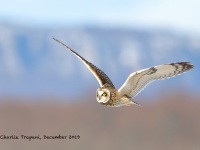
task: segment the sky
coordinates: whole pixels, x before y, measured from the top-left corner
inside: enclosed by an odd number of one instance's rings
[[[196,33],[200,33],[200,18],[199,20],[200,12],[200,0],[117,0],[119,1],[111,0],[86,0],[82,1],[78,0],[7,0],[1,2],[0,11],[0,21],[4,21],[17,23],[25,25],[40,26],[81,26],[85,25],[94,26],[104,26],[132,28],[162,28],[178,30]]]
[[[149,28],[156,29],[151,31],[157,31],[158,28],[165,29],[188,32],[191,33],[198,33],[198,37],[200,37],[200,8],[199,10],[200,0],[180,1],[182,0],[122,0],[83,0],[85,1],[69,0],[7,0],[0,3],[0,25],[7,22],[9,23],[38,27],[52,27],[91,26],[117,27],[128,28],[139,28],[143,29],[147,28],[149,33]],[[33,91],[32,87],[41,92],[42,91],[36,83],[43,80],[42,76],[44,76],[56,73],[58,74],[59,80],[58,84],[54,82],[50,83],[45,79],[43,88],[45,91],[57,89],[61,91],[59,88],[61,87],[65,94],[66,84],[62,83],[69,80],[65,80],[66,74],[71,75],[77,71],[72,70],[72,66],[69,62],[77,61],[74,57],[70,58],[71,55],[67,53],[49,37],[44,41],[43,33],[36,34],[28,33],[31,38],[23,37],[23,33],[16,37],[21,40],[15,41],[16,36],[10,32],[10,30],[2,26],[0,35],[2,51],[0,62],[3,67],[0,67],[1,71],[1,75],[7,79],[1,87],[6,90],[11,93],[16,90],[17,92],[21,90],[22,92],[27,93],[27,86],[31,87],[29,90]],[[136,65],[138,67],[133,69],[142,69],[141,63],[143,55],[142,51],[144,45],[142,45],[133,39],[124,39],[126,42],[120,41],[124,51],[120,51],[119,61],[121,65],[131,68]],[[71,39],[68,43],[79,40],[77,49],[85,48],[81,54],[96,64],[102,64],[102,62],[98,60],[98,51],[95,50],[92,37],[83,31],[77,31],[78,28],[74,28],[73,35],[66,35],[60,38],[62,40],[66,36],[66,39]],[[173,45],[179,43],[179,37],[175,37],[175,39],[166,39],[159,36],[159,34],[152,37],[151,41],[153,51],[152,55],[154,59],[162,64],[164,60],[160,61],[166,54],[161,51],[167,51],[172,44],[173,53],[174,55],[174,49]],[[49,47],[42,47],[47,40],[49,44],[53,43],[50,47],[55,47],[56,51],[50,49],[47,54],[42,50]],[[105,50],[107,52],[110,68],[114,69],[111,72],[117,71],[115,64],[115,60],[110,60],[109,52]],[[199,38],[194,37],[195,40],[190,39],[186,42],[194,42],[197,48],[190,48],[198,51],[197,54],[199,54]],[[32,81],[32,77],[37,77],[37,82],[34,81],[32,86],[28,86],[28,80]],[[178,54],[176,57],[178,62],[181,58]],[[199,55],[196,55],[195,59],[190,61],[195,61]],[[87,77],[90,72],[84,70],[83,72],[87,72]],[[57,51],[57,47],[60,47],[61,51]],[[24,85],[19,81],[24,80]],[[55,37],[60,37],[55,33]],[[37,40],[32,40],[35,38],[40,38]],[[26,31],[30,28],[25,27]],[[60,32],[57,34],[66,34]],[[28,39],[30,40],[29,42],[25,41]],[[184,52],[182,56],[186,56]],[[160,63],[156,63],[153,65],[157,65]],[[66,70],[62,69],[64,68],[69,68]],[[10,84],[6,84],[8,80]],[[112,45],[112,42],[108,44]],[[24,77],[26,77],[27,83]],[[118,82],[117,75],[116,78]],[[147,67],[151,66],[143,66]]]

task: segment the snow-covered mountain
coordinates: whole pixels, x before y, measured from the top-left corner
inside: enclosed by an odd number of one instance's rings
[[[0,85],[0,96],[9,95],[56,95],[71,96],[75,94],[82,94],[90,90],[93,92],[99,87],[98,83],[91,73],[87,69],[84,64],[63,47],[52,39],[52,35],[65,43],[85,58],[96,65],[104,71],[113,81],[116,87],[120,87],[131,72],[156,65],[173,62],[182,61],[191,61],[195,66],[194,70],[177,78],[171,80],[163,81],[159,84],[169,88],[183,86],[196,92],[200,86],[198,83],[199,79],[200,53],[200,36],[178,33],[171,31],[162,30],[157,31],[153,30],[121,29],[90,27],[53,28],[46,29],[40,28],[26,27],[8,24],[0,24],[0,76],[1,80]],[[150,86],[149,92],[151,90],[155,86]],[[157,85],[157,90],[161,87]]]

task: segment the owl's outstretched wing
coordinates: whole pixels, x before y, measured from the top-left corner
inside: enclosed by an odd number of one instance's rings
[[[147,85],[151,82],[160,79],[164,79],[172,77],[180,74],[189,70],[193,68],[193,65],[189,62],[177,62],[179,63],[174,63],[156,66],[138,71],[131,74],[122,86],[118,91],[118,93],[119,97],[126,96],[131,98],[135,96]]]
[[[57,39],[53,37],[54,40],[61,44],[74,54],[76,56],[84,63],[93,74],[96,78],[98,81],[101,87],[105,85],[105,84],[110,86],[111,87],[115,88],[112,82],[106,74],[97,67],[91,63],[89,62],[73,50],[69,47]]]

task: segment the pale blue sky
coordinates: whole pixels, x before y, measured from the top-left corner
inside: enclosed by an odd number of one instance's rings
[[[50,26],[57,25],[71,26],[74,25],[78,26],[87,25],[112,26],[128,27],[153,28],[169,28],[187,31],[200,32],[200,0],[133,0],[118,0],[120,1],[112,0],[51,0],[7,0],[1,2],[0,9],[0,21],[3,20],[16,22],[21,24]]]

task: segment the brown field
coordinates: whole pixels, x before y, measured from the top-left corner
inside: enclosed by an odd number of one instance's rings
[[[159,97],[151,103],[138,99],[135,100],[142,103],[143,107],[132,106],[116,108],[110,108],[100,105],[94,100],[86,100],[71,102],[66,102],[54,99],[44,99],[33,101],[28,101],[18,98],[1,98],[0,107],[0,135],[10,136],[14,135],[19,137],[19,139],[0,139],[0,149],[5,150],[31,150],[40,149],[44,150],[77,149],[86,150],[90,149],[101,150],[120,150],[124,149],[151,150],[200,150],[200,97],[179,92],[177,95]],[[43,135],[50,136],[56,136],[58,135],[67,136],[67,139],[43,139]],[[40,136],[41,140],[33,139],[30,141],[26,139],[21,139],[21,135],[32,136]],[[69,139],[69,135],[76,135],[76,139]]]

